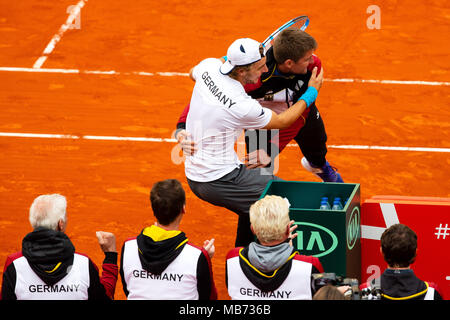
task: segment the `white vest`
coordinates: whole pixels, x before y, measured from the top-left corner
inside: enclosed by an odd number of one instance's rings
[[[72,267],[66,276],[58,282],[52,286],[46,285],[31,268],[26,258],[23,256],[13,261],[16,271],[16,278],[15,293],[18,300],[88,300],[88,289],[90,284],[89,273],[89,259],[85,256],[75,253]]]
[[[193,68],[193,76],[196,80],[191,98],[189,112],[186,119],[186,131],[189,132],[198,149],[193,155],[185,157],[185,171],[186,177],[193,181],[202,182],[212,181],[220,178],[237,168],[242,164],[235,149],[235,144],[244,129],[260,129],[267,125],[270,121],[272,114],[270,110],[263,107],[246,93],[241,83],[227,75],[223,75],[219,70],[222,63],[219,59],[207,58]]]
[[[197,287],[197,267],[199,256],[203,252],[187,243],[174,261],[159,275],[152,274],[143,269],[138,254],[138,248],[136,239],[126,241],[123,253],[123,262],[122,267],[127,288],[129,292],[128,297],[129,300],[136,299],[159,300],[198,300],[199,297]]]
[[[424,298],[424,300],[434,300],[434,297],[435,289],[431,287],[428,287],[427,293],[426,294]]]
[[[311,278],[312,264],[298,260],[292,259],[292,267],[287,277],[280,287],[273,291],[267,292],[263,292],[250,282],[250,281],[245,275],[240,265],[239,256],[237,256],[227,259],[228,294],[234,300],[312,300],[311,285]]]

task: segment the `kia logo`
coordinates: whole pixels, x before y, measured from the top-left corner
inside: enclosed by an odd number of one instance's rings
[[[310,255],[317,257],[321,257],[329,254],[335,250],[338,244],[338,238],[332,231],[325,227],[320,225],[307,222],[295,222],[296,225],[298,225],[296,233],[297,233],[297,249],[305,254]]]

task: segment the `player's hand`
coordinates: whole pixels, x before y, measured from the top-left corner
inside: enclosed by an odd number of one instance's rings
[[[319,74],[317,74],[318,67],[314,67],[311,77],[308,84],[308,87],[313,87],[318,91],[319,91],[322,85],[323,81],[324,77],[323,79],[324,70],[322,66],[321,70]]]
[[[116,247],[116,239],[114,234],[109,232],[99,231],[97,231],[96,234],[98,241],[103,252],[117,252]]]
[[[215,252],[215,248],[214,243],[215,239],[213,238],[210,240],[205,240],[203,246],[205,250],[206,250],[211,260],[213,257]]]
[[[182,130],[177,134],[176,138],[182,149],[185,154],[190,156],[194,154],[197,150],[197,148],[195,143],[190,137],[192,136],[186,130]]]
[[[256,168],[260,168],[267,167],[271,162],[271,157],[267,154],[265,150],[261,149],[252,152],[246,155],[242,160],[249,169]]]

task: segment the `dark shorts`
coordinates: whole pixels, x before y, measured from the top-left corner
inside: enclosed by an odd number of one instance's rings
[[[314,103],[310,108],[311,109],[304,126],[300,130],[294,139],[297,143],[306,159],[313,165],[317,167],[321,167],[326,163],[325,157],[327,153],[327,148],[326,144],[327,140],[327,136],[324,124],[321,115]]]
[[[277,145],[286,146],[291,140],[295,140],[299,146],[303,154],[310,163],[317,167],[321,167],[326,163],[327,145],[327,136],[323,120],[315,104],[312,104],[305,123],[299,126],[295,122],[290,128],[282,130],[246,130],[246,151],[249,153],[260,148],[266,150],[267,154],[271,156],[272,162],[282,150],[277,149]],[[279,140],[275,145],[269,142],[274,139]]]

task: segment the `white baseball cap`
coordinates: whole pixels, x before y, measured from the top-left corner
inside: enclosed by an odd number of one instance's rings
[[[236,66],[245,66],[260,60],[264,57],[264,51],[263,47],[261,43],[255,40],[248,38],[242,38],[234,41],[229,47],[227,51],[227,60],[220,68],[220,72],[223,74],[227,74],[231,72]]]

